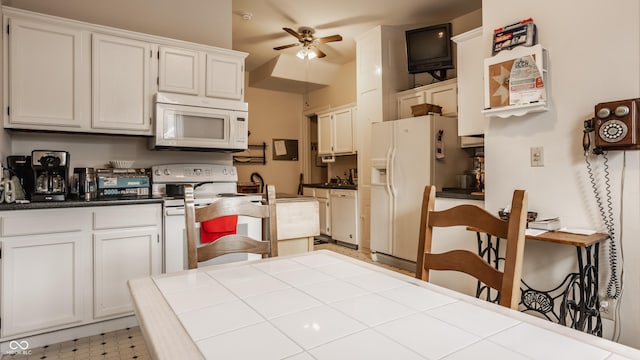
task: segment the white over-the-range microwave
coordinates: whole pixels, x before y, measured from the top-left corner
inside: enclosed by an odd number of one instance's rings
[[[248,104],[245,102],[178,94],[158,93],[155,98],[155,129],[154,136],[149,141],[149,148],[160,150],[171,150],[227,151],[231,152],[247,150],[248,144]]]

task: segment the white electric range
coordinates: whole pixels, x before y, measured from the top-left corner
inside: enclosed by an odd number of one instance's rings
[[[237,173],[235,167],[231,166],[212,164],[167,164],[152,166],[152,195],[164,198],[163,225],[164,223],[163,271],[168,273],[187,269],[186,233],[185,229],[184,200],[182,196],[169,196],[176,185],[194,184],[194,195],[196,206],[208,205],[221,198],[230,196],[239,197],[248,201],[257,202],[262,201],[262,194],[237,194]],[[262,223],[260,219],[239,216],[237,226],[237,233],[257,238],[262,238]],[[260,258],[260,255],[239,253],[240,254],[228,254],[200,264],[202,266]],[[199,236],[199,226],[196,231]]]

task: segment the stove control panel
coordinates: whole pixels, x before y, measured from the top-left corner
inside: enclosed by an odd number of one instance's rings
[[[188,183],[211,182],[237,182],[237,173],[235,167],[231,166],[212,164],[169,164],[165,165],[157,165],[152,167],[153,183]]]

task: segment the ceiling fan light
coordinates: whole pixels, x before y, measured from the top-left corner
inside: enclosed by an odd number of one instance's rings
[[[307,53],[307,57],[310,59],[313,59],[317,57],[317,54],[313,51],[309,51],[308,49]]]
[[[305,48],[303,48],[299,50],[296,55],[299,59],[304,59],[307,54],[307,52]]]

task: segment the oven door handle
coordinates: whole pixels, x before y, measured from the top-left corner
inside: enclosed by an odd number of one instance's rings
[[[185,212],[185,211],[184,207],[173,207],[171,208],[167,208],[165,211],[165,215],[168,216],[184,216]]]

